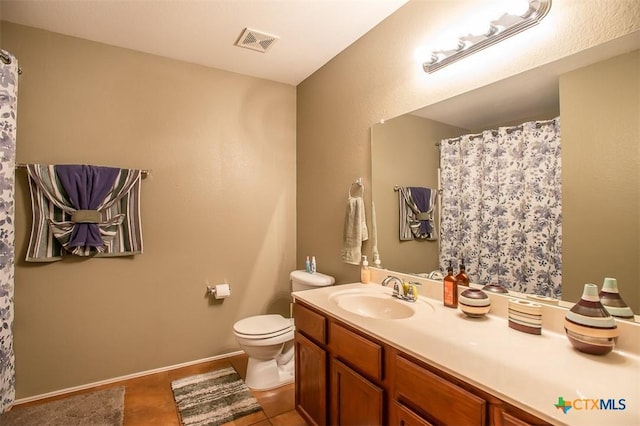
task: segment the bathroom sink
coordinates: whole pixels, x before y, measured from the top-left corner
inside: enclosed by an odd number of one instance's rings
[[[379,319],[402,319],[412,317],[416,312],[416,303],[423,305],[425,302],[410,302],[404,301],[394,298],[388,293],[355,289],[351,290],[340,291],[331,295],[328,299],[336,304],[341,308],[352,313],[365,317]]]

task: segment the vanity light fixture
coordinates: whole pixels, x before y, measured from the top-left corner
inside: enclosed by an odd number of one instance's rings
[[[551,0],[528,0],[528,10],[522,14],[513,14],[505,13],[500,17],[492,21],[488,25],[488,29],[484,33],[477,35],[470,33],[459,38],[455,47],[448,49],[433,51],[430,60],[423,64],[424,71],[428,73],[432,73],[445,66],[514,35],[527,29],[539,23],[547,14],[551,6]]]

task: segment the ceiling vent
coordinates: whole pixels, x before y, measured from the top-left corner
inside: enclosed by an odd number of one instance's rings
[[[279,39],[279,37],[251,29],[245,28],[241,34],[235,45],[264,53]]]

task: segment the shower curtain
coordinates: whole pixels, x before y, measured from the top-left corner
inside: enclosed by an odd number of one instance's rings
[[[0,128],[0,413],[5,412],[13,404],[15,397],[15,373],[12,328],[13,322],[14,264],[14,206],[15,156],[18,68],[16,58],[4,50],[0,50]]]
[[[511,290],[561,298],[561,196],[560,121],[559,117],[549,121],[528,122],[516,127],[505,127],[475,135],[469,135],[440,141],[440,157],[442,200],[440,267],[445,271],[451,261],[455,271],[461,259],[465,262],[471,281],[480,284],[497,283]]]

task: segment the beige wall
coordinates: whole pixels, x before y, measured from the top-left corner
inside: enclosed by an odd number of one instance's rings
[[[31,219],[26,172],[17,171],[16,224],[15,338],[17,399],[114,377],[195,360],[239,350],[232,333],[233,322],[247,316],[269,312],[289,313],[289,273],[295,266],[295,87],[171,60],[3,22],[2,29],[3,47],[16,55],[24,72],[19,82],[17,162],[79,163],[150,169],[152,174],[142,183],[143,254],[132,258],[74,259],[46,265],[23,262]],[[205,296],[206,286],[227,280],[233,293],[224,303],[211,303]]]
[[[415,49],[439,38],[442,32],[461,20],[455,15],[463,11],[467,17],[474,7],[481,7],[481,2],[469,1],[435,2],[413,0],[404,6],[298,86],[297,109],[297,222],[298,267],[306,254],[313,253],[319,258],[319,270],[335,275],[338,283],[359,280],[358,268],[341,262],[339,256],[342,238],[343,219],[348,186],[355,177],[362,176],[368,188],[371,184],[370,127],[375,123],[503,79],[640,30],[640,4],[631,0],[615,0],[595,2],[574,0],[554,1],[550,12],[540,25],[431,74],[424,73],[414,57]],[[365,253],[370,251],[369,244],[365,244]]]
[[[414,50],[457,22],[456,13],[470,13],[482,3],[470,0],[442,2],[413,0],[297,87],[292,87],[3,23],[2,47],[17,55],[24,72],[19,81],[18,162],[76,162],[147,168],[153,171],[142,187],[145,254],[132,259],[100,259],[31,266],[19,260],[24,254],[29,219],[25,176],[19,171],[16,213],[17,248],[15,336],[18,398],[237,350],[230,330],[235,319],[256,313],[284,310],[288,294],[288,272],[297,264],[301,268],[305,255],[316,255],[320,271],[335,275],[339,283],[358,279],[358,268],[339,261],[344,212],[349,184],[360,175],[371,188],[370,125],[516,74],[640,29],[640,6],[633,0],[594,2],[578,0],[557,1],[541,25],[428,76],[413,58]],[[233,296],[222,304],[211,305],[204,297],[205,285],[227,279],[233,287]]]
[[[560,95],[562,124],[563,210],[563,299],[578,300],[585,282],[601,285],[605,276],[617,278],[621,295],[636,313],[640,313],[640,209],[640,50],[565,74],[560,79]]]
[[[372,196],[375,201],[376,215],[377,243],[383,267],[391,270],[418,273],[430,272],[438,268],[439,248],[438,241],[413,240],[409,241],[399,241],[398,192],[394,191],[394,185],[427,187],[437,190],[438,183],[439,152],[435,144],[440,140],[468,133],[465,129],[451,126],[435,121],[407,114],[373,126],[371,142],[372,170]],[[436,221],[440,220],[437,213]]]

